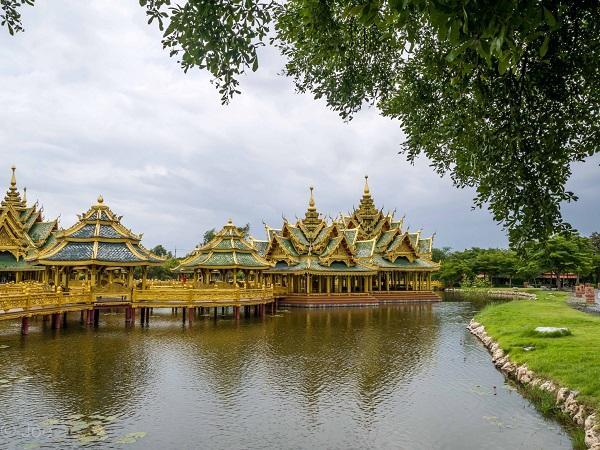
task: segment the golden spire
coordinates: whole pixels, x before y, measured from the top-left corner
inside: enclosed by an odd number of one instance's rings
[[[22,202],[26,204],[27,200],[27,189],[28,188],[24,187],[23,192],[23,198]]]
[[[368,184],[368,175],[365,175],[365,179],[364,192],[365,195],[369,195],[370,193],[369,187]]]
[[[97,201],[98,205],[104,204],[103,203],[104,200],[102,195],[99,195],[97,199]]]
[[[16,168],[14,165],[10,168],[12,172],[10,182],[10,186],[5,196],[4,200],[1,205],[5,206],[11,204],[18,207],[23,206],[20,194],[17,189],[16,184],[17,186],[16,179]]]
[[[309,205],[305,217],[302,221],[303,224],[307,230],[312,231],[320,225],[322,221],[319,217],[319,213],[318,213],[315,205],[314,194],[314,187],[310,186],[310,192]]]
[[[16,188],[16,177],[15,170],[16,172],[16,167],[14,164],[11,168],[12,172],[11,180],[10,185],[11,183],[11,189],[14,188]]]
[[[313,193],[314,187],[310,186],[310,193],[309,206],[309,210],[316,210],[314,198]]]

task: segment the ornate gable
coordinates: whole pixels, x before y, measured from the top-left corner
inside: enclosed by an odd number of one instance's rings
[[[349,243],[345,235],[343,233],[338,236],[330,240],[327,246],[319,257],[320,263],[328,266],[335,261],[344,262],[348,267],[356,264],[353,245]]]
[[[385,252],[385,256],[389,261],[395,262],[398,257],[406,257],[409,262],[412,262],[416,259],[418,259],[418,254],[412,244],[408,232],[398,236],[394,239]]]
[[[289,239],[278,235],[273,235],[273,237],[269,244],[265,253],[265,258],[270,261],[276,262],[280,261],[284,261],[290,264],[296,264],[298,255]]]

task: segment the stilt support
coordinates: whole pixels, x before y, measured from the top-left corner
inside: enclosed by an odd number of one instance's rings
[[[21,334],[24,335],[28,335],[29,333],[29,317],[23,317],[21,320]]]

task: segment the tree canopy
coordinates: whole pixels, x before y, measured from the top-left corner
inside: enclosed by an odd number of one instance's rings
[[[589,237],[583,237],[575,233],[554,234],[545,241],[538,240],[530,241],[520,247],[518,251],[510,249],[489,249],[473,248],[462,251],[446,253],[441,263],[441,268],[437,276],[449,286],[457,284],[469,286],[482,279],[491,284],[496,280],[512,284],[512,280],[529,281],[534,280],[545,273],[552,273],[556,279],[557,287],[560,288],[561,275],[572,274],[598,282],[600,281],[600,246],[597,247],[598,233],[594,233]]]
[[[600,139],[600,4],[599,0],[486,0],[480,1],[386,0],[186,0],[174,4],[169,0],[139,0],[151,23],[156,23],[163,32],[163,45],[185,70],[196,67],[211,72],[224,103],[239,91],[239,77],[248,70],[258,70],[258,49],[269,42],[279,48],[287,60],[284,73],[291,77],[299,90],[323,99],[346,120],[366,104],[376,105],[383,115],[398,119],[406,138],[400,150],[411,162],[420,155],[426,155],[439,175],[449,174],[455,186],[476,188],[475,207],[488,206],[495,219],[508,229],[513,245],[571,229],[561,216],[560,203],[576,200],[576,195],[565,188],[574,161],[580,161],[597,152]],[[7,0],[0,3],[0,22],[11,34],[22,30],[20,6],[33,4],[33,0]]]

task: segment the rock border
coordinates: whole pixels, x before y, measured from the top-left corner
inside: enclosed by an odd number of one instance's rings
[[[578,391],[563,387],[549,380],[539,377],[524,364],[520,365],[513,363],[496,342],[487,334],[483,325],[472,319],[467,328],[470,332],[480,340],[491,354],[494,365],[506,376],[514,379],[521,384],[537,387],[554,395],[556,405],[573,420],[576,425],[584,429],[585,433],[585,444],[589,450],[600,450],[600,413],[584,405],[577,401]]]
[[[481,294],[496,298],[505,298],[509,299],[516,298],[528,300],[535,300],[538,298],[535,294],[514,290],[497,290],[491,289],[487,290],[475,291],[469,289],[453,288],[447,288],[446,291],[451,292],[456,292],[468,294],[471,293],[477,294]]]

